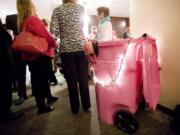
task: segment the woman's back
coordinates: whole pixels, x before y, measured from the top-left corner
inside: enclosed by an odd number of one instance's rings
[[[53,19],[52,17],[51,28],[51,33],[55,35],[60,35],[61,43],[61,52],[71,52],[82,51],[82,46],[86,43],[83,31],[83,23],[84,9],[81,5],[70,2],[67,3],[62,5],[58,7],[54,10],[53,14],[56,14]],[[57,31],[53,29],[54,26],[58,28],[59,30]]]

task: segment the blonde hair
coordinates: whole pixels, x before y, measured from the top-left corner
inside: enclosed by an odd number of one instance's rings
[[[17,8],[17,12],[18,12],[17,17],[17,21],[19,32],[21,28],[21,26],[24,20],[28,18],[30,16],[34,15],[33,11],[34,7],[34,5],[31,0],[17,0],[16,2],[17,6],[16,4]]]

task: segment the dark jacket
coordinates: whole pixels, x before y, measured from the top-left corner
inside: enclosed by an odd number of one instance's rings
[[[12,79],[15,78],[15,72],[16,74],[15,70],[14,61],[13,63],[12,55],[11,51],[10,46],[12,43],[12,39],[9,33],[3,28],[2,24],[0,24],[0,79],[3,79],[5,77],[11,77]]]

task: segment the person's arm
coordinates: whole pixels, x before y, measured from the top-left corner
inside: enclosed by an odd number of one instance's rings
[[[48,41],[49,47],[54,47],[56,46],[55,41],[48,31],[47,30],[44,25],[40,19],[34,16],[30,18],[29,19],[25,27],[26,27],[25,30],[30,32],[36,35],[44,38]]]
[[[59,23],[57,15],[57,12],[55,8],[53,11],[53,13],[51,17],[50,29],[50,33],[54,36],[56,37],[54,38],[59,38],[59,33],[60,35],[59,28],[60,30],[59,25]]]
[[[2,62],[6,64],[1,66],[4,66],[2,67],[6,66],[7,69],[9,74],[12,77],[16,78],[16,71],[12,56],[11,50],[10,47],[12,43],[12,39],[10,35],[2,26],[1,24],[0,26],[0,49],[1,59],[5,60],[6,61]]]
[[[100,36],[98,40],[107,41],[108,40],[112,40],[112,26],[111,22],[108,22],[104,23],[101,29]]]
[[[5,38],[6,38],[9,46],[13,45],[12,44],[12,39],[11,35],[7,32],[5,34]]]

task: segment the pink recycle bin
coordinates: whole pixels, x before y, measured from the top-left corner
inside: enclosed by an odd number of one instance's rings
[[[114,124],[120,129],[128,133],[132,133],[136,131],[138,127],[138,122],[133,114],[137,111],[138,107],[142,101],[143,96],[146,104],[150,109],[155,110],[156,108],[160,92],[160,78],[158,58],[156,43],[156,40],[151,37],[147,35],[145,35],[137,39],[130,39],[115,41],[110,41],[98,42],[99,50],[99,54],[96,59],[96,63],[91,63],[91,69],[93,72],[93,78],[95,85],[96,97],[98,113],[101,120],[105,123],[110,124]]]

